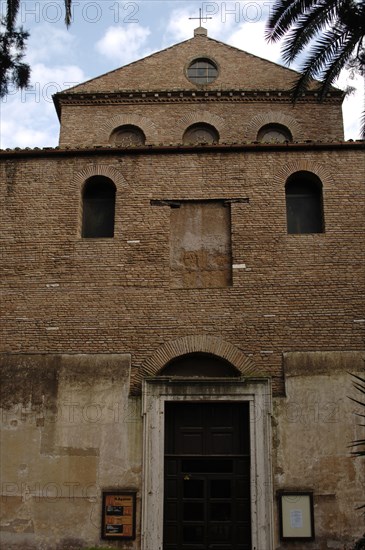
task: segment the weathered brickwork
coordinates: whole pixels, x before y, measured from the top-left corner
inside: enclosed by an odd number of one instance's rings
[[[112,130],[123,123],[128,125],[132,114],[135,125],[140,126],[144,131],[147,143],[156,145],[182,144],[184,131],[196,120],[214,125],[218,129],[220,136],[220,143],[239,143],[256,141],[258,131],[263,124],[286,122],[286,126],[291,130],[294,141],[317,140],[330,141],[343,139],[343,132],[341,110],[337,104],[320,105],[316,102],[310,102],[293,107],[288,101],[284,103],[263,101],[259,103],[239,100],[232,108],[232,102],[214,99],[210,103],[196,101],[192,102],[189,96],[187,102],[168,104],[168,109],[165,102],[152,101],[148,103],[137,102],[125,105],[69,105],[63,108],[62,127],[60,138],[60,146],[77,146],[108,145]],[[109,121],[116,118],[115,126],[111,127]],[[117,116],[123,111],[124,118]]]
[[[155,144],[181,143],[184,130],[194,122],[209,122],[219,130],[221,144],[256,140],[258,131],[263,124],[280,123],[289,127],[294,141],[313,140],[338,140],[343,138],[343,130],[341,109],[342,93],[333,89],[326,103],[320,105],[314,92],[310,92],[294,107],[291,103],[288,93],[296,73],[280,66],[198,34],[192,39],[71,89],[69,94],[57,94],[55,100],[61,116],[60,146],[73,146],[107,145],[113,129],[123,124],[135,124],[143,129],[148,143]],[[189,82],[185,70],[193,58],[211,58],[218,66],[218,76],[211,84],[199,85]]]
[[[228,90],[239,88],[256,91],[271,90],[288,90],[292,85],[297,73],[291,70],[282,68],[278,65],[208,37],[197,34],[193,38],[178,44],[126,66],[74,87],[70,91],[78,93],[93,92],[109,92],[121,90],[128,90],[132,91],[145,90],[150,91],[195,89],[182,69],[188,67],[189,63],[197,57],[204,58],[210,58],[218,65],[218,78],[213,82],[204,86],[208,89],[223,89]]]
[[[314,492],[316,540],[306,543],[307,549],[351,548],[364,532],[355,508],[363,503],[364,465],[348,455],[350,442],[363,437],[353,412],[351,373],[361,373],[364,364],[365,222],[365,189],[364,142],[342,142],[341,93],[333,89],[324,103],[318,104],[314,88],[294,107],[289,100],[293,72],[203,36],[200,31],[190,40],[79,86],[54,98],[61,122],[59,149],[0,151],[1,232],[1,313],[2,487],[4,509],[0,527],[0,547],[9,550],[75,550],[91,546],[162,550],[163,455],[165,400],[198,401],[242,401],[250,404],[251,516],[252,546],[259,550],[296,550],[302,544],[280,541],[276,492],[286,490]],[[322,233],[288,234],[285,183],[296,172],[312,172],[322,185],[324,227]],[[90,177],[110,178],[116,191],[113,238],[82,238],[83,192]],[[102,490],[131,489],[137,492],[136,540],[128,542],[103,542],[100,537]],[[212,356],[230,368],[216,381],[203,376],[176,380],[166,364],[194,353],[195,366],[203,353],[207,365]],[[211,57],[219,67],[217,80],[202,87],[194,86],[183,72],[195,57]],[[196,122],[213,126],[219,134],[218,145],[181,145],[185,129]],[[112,147],[109,140],[114,129],[124,125],[141,127],[147,143],[139,147]],[[294,142],[257,144],[257,132],[266,124],[284,125],[290,132]],[[220,221],[214,225],[215,208]]]
[[[164,342],[192,333],[217,335],[233,343],[255,358],[258,373],[274,375],[278,392],[281,378],[281,355],[283,351],[306,349],[328,349],[361,349],[364,324],[354,322],[362,317],[364,270],[364,202],[362,150],[354,145],[340,154],[330,146],[325,150],[287,151],[285,145],[268,152],[263,147],[240,152],[220,151],[188,153],[98,155],[90,157],[71,154],[62,157],[42,155],[38,158],[5,161],[3,168],[3,198],[5,207],[3,238],[4,275],[2,283],[7,289],[3,299],[4,351],[98,353],[130,351],[133,355],[132,375],[153,351]],[[151,200],[225,199],[246,198],[250,202],[231,204],[233,266],[245,264],[243,268],[233,269],[233,286],[219,289],[180,290],[171,288],[169,239],[171,207],[151,205]],[[292,172],[311,169],[320,176],[323,186],[325,233],[310,235],[287,235],[284,182]],[[82,175],[105,172],[117,184],[115,234],[113,239],[82,239],[80,235]]]

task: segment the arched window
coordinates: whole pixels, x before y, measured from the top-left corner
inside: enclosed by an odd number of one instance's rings
[[[115,186],[111,179],[104,176],[92,176],[85,183],[83,191],[83,207],[82,230],[82,237],[87,238],[110,238],[114,236],[115,197],[116,193]]]
[[[196,123],[187,128],[183,136],[183,144],[210,144],[219,142],[219,135],[217,130],[212,125],[204,123]]]
[[[124,125],[115,129],[112,133],[109,142],[113,145],[124,147],[144,145],[146,140],[144,132],[137,126],[133,125]]]
[[[168,363],[159,373],[160,376],[183,377],[232,377],[239,376],[240,372],[232,364],[226,360],[208,353],[196,352],[177,357]]]
[[[322,184],[318,176],[310,172],[302,171],[291,175],[288,179],[285,186],[287,218],[287,229],[289,234],[297,234],[320,233],[324,231],[322,196]]]
[[[261,142],[276,143],[283,143],[287,141],[292,141],[292,137],[291,133],[287,127],[283,125],[279,124],[267,124],[261,128],[258,133],[257,137],[257,141]]]

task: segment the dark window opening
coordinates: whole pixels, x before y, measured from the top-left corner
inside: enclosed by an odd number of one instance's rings
[[[303,234],[320,233],[324,232],[323,210],[322,197],[322,184],[320,180],[316,175],[309,172],[298,172],[288,178],[285,189],[286,197],[287,223],[287,230],[289,234]]]
[[[82,237],[87,238],[112,238],[114,235],[115,199],[116,191],[114,183],[109,178],[102,176],[93,176],[86,181],[83,192],[83,208],[82,231]]]
[[[168,363],[159,374],[163,376],[190,377],[194,376],[205,377],[230,377],[239,376],[240,372],[229,362],[219,357],[206,353],[192,353],[180,356],[179,356]]]

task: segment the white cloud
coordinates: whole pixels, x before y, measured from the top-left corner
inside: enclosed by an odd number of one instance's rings
[[[198,12],[196,5],[192,5],[181,8],[174,9],[171,13],[166,27],[165,40],[171,43],[180,42],[192,38],[194,34],[194,29],[199,26],[199,20],[196,19]],[[208,30],[208,36],[221,39],[228,33],[235,23],[235,18],[227,16],[225,21],[222,21],[222,17],[219,17],[219,11],[221,8],[218,4],[211,2],[204,2],[202,16],[206,15],[213,18],[208,20],[202,20],[202,26]],[[190,19],[192,17],[195,19]]]
[[[33,147],[56,146],[58,142],[59,124],[52,99],[52,95],[71,86],[86,80],[86,76],[78,66],[69,66],[51,67],[38,63],[32,67],[31,89],[11,93],[1,101],[1,141],[0,146],[4,148],[13,147]]]
[[[234,32],[228,37],[229,44],[259,57],[278,63],[280,62],[281,58],[280,50],[281,46],[277,43],[268,43],[265,38],[265,27],[266,23],[263,21],[252,23],[244,23]]]
[[[344,121],[344,127],[345,139],[360,139],[361,117],[365,109],[364,78],[359,75],[360,74],[352,75],[348,70],[343,70],[336,84],[340,89],[345,89],[350,86],[354,88],[354,92],[348,95],[345,99],[342,106]]]
[[[123,65],[134,61],[151,53],[151,50],[144,51],[150,33],[149,29],[138,24],[134,24],[125,28],[114,26],[108,28],[102,38],[96,43],[95,47],[98,53]]]
[[[26,58],[27,62],[32,66],[36,63],[43,63],[49,61],[57,62],[57,58],[63,59],[67,56],[68,60],[72,59],[76,50],[76,45],[77,41],[76,37],[67,30],[63,28],[58,28],[54,25],[41,24],[32,28],[31,35],[29,39],[28,52]]]

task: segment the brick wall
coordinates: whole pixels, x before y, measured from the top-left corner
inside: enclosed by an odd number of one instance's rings
[[[317,140],[329,141],[343,139],[342,114],[340,104],[321,104],[314,102],[298,104],[295,108],[289,101],[284,102],[266,101],[257,102],[240,100],[232,106],[229,100],[199,101],[192,101],[190,96],[185,101],[181,100],[166,105],[164,101],[152,100],[149,104],[137,101],[131,104],[99,105],[68,105],[63,107],[60,140],[60,146],[78,146],[107,145],[113,129],[123,124],[133,123],[142,128],[146,136],[146,142],[152,144],[182,144],[184,131],[194,122],[204,122],[212,124],[219,131],[221,143],[240,143],[256,141],[258,130],[266,123],[280,123],[288,127],[292,134],[294,141]]]
[[[313,140],[338,140],[343,138],[343,131],[341,107],[342,93],[332,89],[325,103],[319,104],[314,94],[315,84],[305,96],[294,108],[289,94],[298,73],[204,36],[198,36],[75,87],[56,96],[55,100],[61,111],[61,123],[60,146],[107,145],[112,130],[122,124],[135,124],[144,130],[148,143],[181,143],[184,130],[193,122],[207,122],[216,127],[220,134],[220,141],[225,143],[254,141],[261,126],[268,123],[280,123],[290,128],[294,141]],[[215,62],[218,69],[218,77],[212,82],[205,85],[194,84],[186,77],[186,70],[192,60],[198,58],[208,58]]]
[[[136,376],[144,362],[158,347],[169,341],[195,334],[217,337],[238,347],[254,362],[257,374],[271,374],[275,391],[280,391],[282,378],[282,355],[283,351],[362,349],[364,324],[362,315],[364,283],[364,173],[361,150],[349,147],[343,150],[286,150],[284,146],[271,151],[262,148],[238,152],[221,151],[186,153],[111,155],[101,153],[95,156],[39,154],[39,158],[5,160],[1,167],[3,276],[2,317],[2,348],[6,352],[101,353],[132,353],[132,378]],[[175,289],[171,287],[169,239],[171,207],[151,205],[151,200],[174,199],[212,199],[249,198],[249,203],[232,203],[231,208],[233,266],[233,285],[226,288],[208,289]],[[287,235],[284,184],[289,174],[300,169],[313,170],[323,183],[325,234]],[[81,190],[85,173],[112,175],[117,186],[115,232],[114,239],[84,239],[80,238]]]

